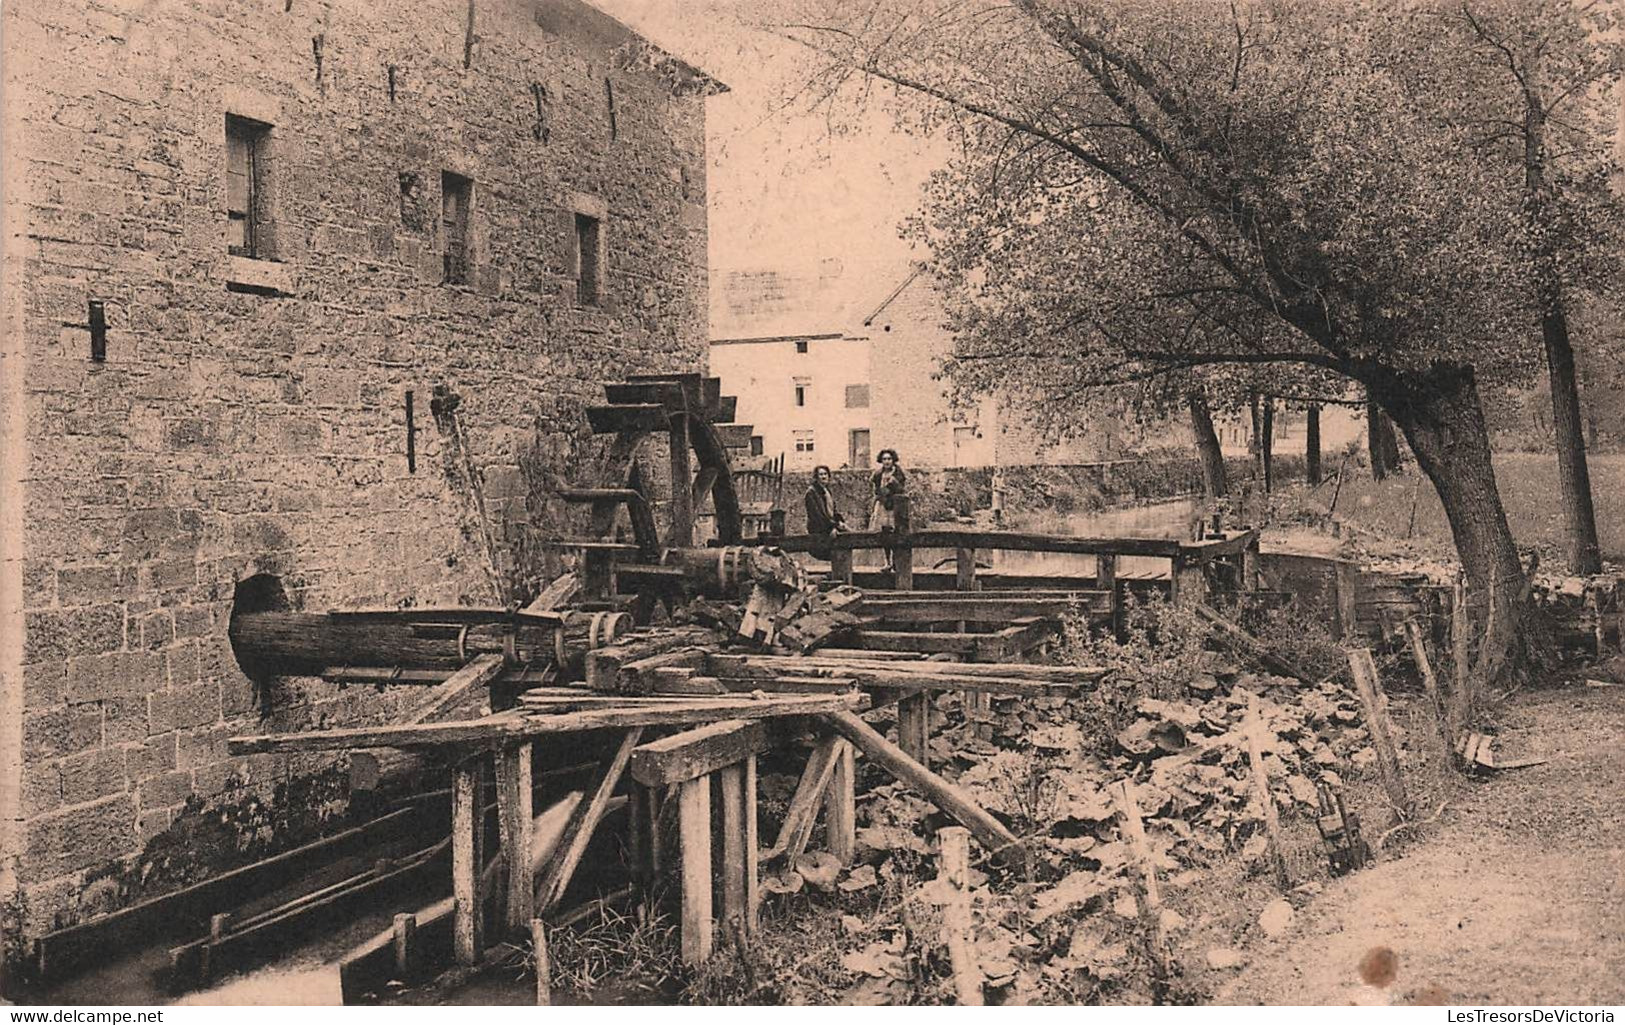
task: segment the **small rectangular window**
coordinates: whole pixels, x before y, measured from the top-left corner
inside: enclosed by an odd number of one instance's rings
[[[764,437],[761,435],[753,435],[750,439],[750,454],[753,456],[762,456],[764,453]]]
[[[450,172],[442,172],[442,213],[443,281],[448,284],[468,284],[470,275],[469,260],[469,227],[472,211],[472,179]]]
[[[575,217],[575,261],[577,273],[577,304],[585,306],[601,305],[600,274],[602,266],[602,227],[599,219],[588,215],[577,213]]]
[[[869,384],[848,384],[845,389],[845,402],[846,408],[854,409],[859,408],[868,408],[870,404]]]
[[[795,351],[799,354],[806,354],[809,350],[809,342],[806,340],[799,340],[795,342]]]
[[[799,453],[810,453],[814,451],[814,443],[813,430],[797,430],[793,431],[795,451]]]
[[[794,377],[793,381],[795,406],[802,407],[807,406],[807,400],[812,381],[810,377]]]
[[[232,255],[253,258],[268,257],[266,221],[266,184],[269,125],[233,115],[227,115],[225,124],[227,149],[226,174],[227,184],[228,250]]]

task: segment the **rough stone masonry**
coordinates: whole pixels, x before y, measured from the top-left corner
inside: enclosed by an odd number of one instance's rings
[[[233,662],[225,631],[238,586],[274,575],[293,606],[317,609],[398,602],[487,604],[520,596],[537,569],[535,543],[556,511],[546,492],[590,461],[582,409],[601,380],[630,372],[702,369],[706,336],[704,98],[722,87],[575,0],[36,0],[5,6],[5,325],[0,362],[0,516],[0,892],[7,936],[32,936],[122,904],[320,827],[345,801],[331,760],[226,756],[223,740],[234,732],[368,721],[401,698],[302,680],[259,694]]]

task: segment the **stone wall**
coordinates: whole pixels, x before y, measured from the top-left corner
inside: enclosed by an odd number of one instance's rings
[[[291,680],[262,694],[235,667],[225,635],[236,585],[255,574],[275,574],[296,608],[495,601],[522,596],[539,572],[538,534],[560,528],[549,488],[588,469],[594,449],[580,412],[604,379],[639,370],[702,369],[706,336],[704,96],[714,83],[644,47],[598,12],[565,0],[150,0],[33,0],[4,7],[8,317],[1,403],[9,406],[2,481],[10,506],[5,554],[3,708],[15,749],[4,767],[0,894],[29,935],[71,922],[206,867],[172,865],[176,838],[223,808],[244,825],[230,854],[245,857],[343,810],[343,795],[316,786],[332,759],[226,756],[230,734],[363,722],[414,696]],[[271,126],[263,153],[264,260],[229,255],[225,123],[229,114]],[[473,180],[465,284],[444,284],[441,182],[447,172]],[[576,214],[603,220],[602,304],[577,304]],[[106,361],[92,361],[89,302],[104,304]],[[408,467],[407,393],[412,393],[414,466]]]

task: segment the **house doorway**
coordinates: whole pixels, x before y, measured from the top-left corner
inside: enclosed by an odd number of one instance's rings
[[[848,465],[855,468],[863,468],[869,465],[871,457],[871,450],[870,431],[866,429],[851,429],[849,433],[849,454]]]

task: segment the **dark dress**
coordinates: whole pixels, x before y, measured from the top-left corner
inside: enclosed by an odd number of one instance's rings
[[[807,489],[804,499],[806,509],[807,531],[809,535],[827,538],[839,527],[844,526],[844,517],[836,510],[833,491],[813,485]],[[812,554],[821,559],[830,559],[830,547],[826,544],[814,548]]]

